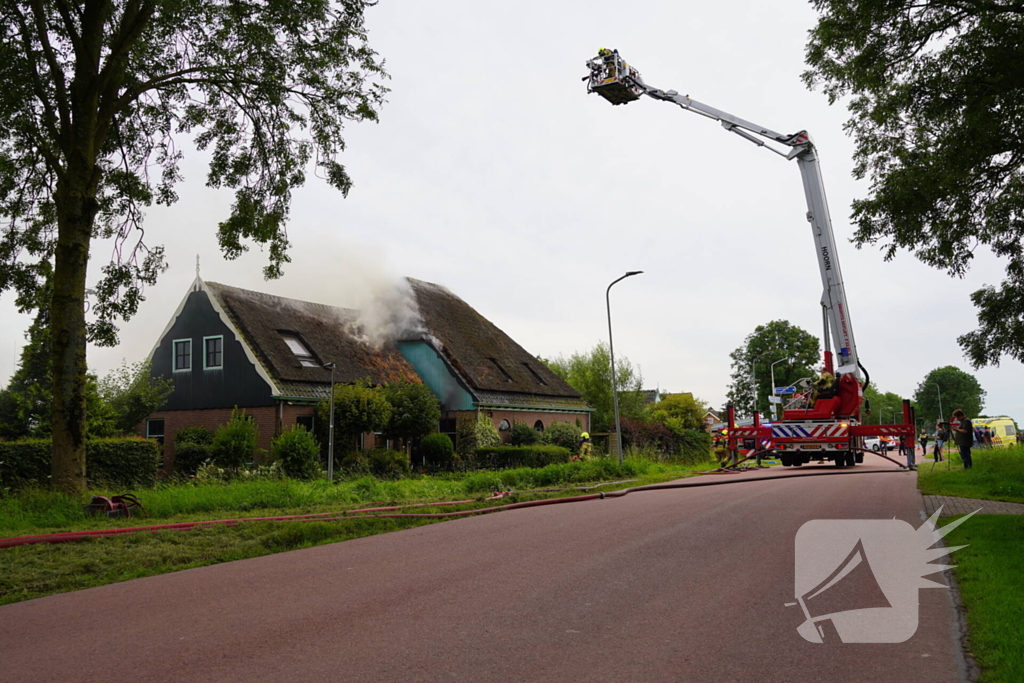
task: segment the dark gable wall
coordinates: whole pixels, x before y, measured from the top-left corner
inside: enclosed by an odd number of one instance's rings
[[[247,357],[241,344],[216,313],[205,291],[191,292],[181,313],[160,343],[153,358],[152,367],[153,374],[173,379],[175,389],[162,410],[180,410],[214,408],[249,407],[274,405],[270,387],[260,375]],[[223,336],[224,361],[223,369],[203,370],[203,336]],[[192,338],[192,369],[188,372],[173,372],[173,340]]]

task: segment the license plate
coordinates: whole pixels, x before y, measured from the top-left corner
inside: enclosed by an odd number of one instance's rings
[[[820,445],[814,444],[810,444],[808,445],[804,445],[800,448],[807,450],[814,449],[820,449],[821,447]]]

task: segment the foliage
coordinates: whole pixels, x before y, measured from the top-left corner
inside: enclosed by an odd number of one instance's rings
[[[406,454],[386,449],[370,449],[372,450],[350,452],[342,460],[341,467],[351,474],[360,475],[368,475],[384,479],[400,479],[409,475],[411,471],[410,463]]]
[[[595,410],[591,418],[591,429],[596,432],[606,432],[612,430],[614,423],[613,399],[609,348],[602,340],[590,352],[574,353],[568,358],[561,357],[551,360],[540,358],[550,369],[580,393],[585,401]],[[642,391],[643,379],[639,367],[634,369],[628,358],[619,355],[616,359],[616,381],[620,416],[639,418],[643,414],[644,398]]]
[[[217,429],[214,435],[211,450],[216,465],[236,472],[243,466],[254,461],[258,442],[258,428],[253,417],[236,407],[232,412],[232,416],[228,422]]]
[[[822,357],[818,339],[806,331],[784,320],[776,320],[763,325],[758,325],[739,347],[730,354],[733,370],[727,396],[728,400],[735,406],[738,413],[749,415],[755,410],[764,413],[770,412],[768,398],[771,394],[771,363],[783,360],[775,365],[775,379],[778,386],[789,386],[802,378],[816,376],[815,366],[820,366]],[[757,400],[755,407],[752,394],[756,394]]]
[[[925,420],[924,425],[934,425],[939,419],[949,420],[953,411],[957,408],[962,408],[968,418],[981,414],[986,393],[974,376],[953,366],[946,366],[930,371],[915,390],[914,399],[917,410],[917,416]],[[939,402],[940,394],[942,407],[945,414],[940,419]]]
[[[152,486],[156,480],[159,457],[159,445],[154,441],[138,438],[91,439],[86,443],[87,465],[87,478],[90,482],[116,486]],[[50,440],[24,440],[13,442],[0,442],[0,487],[18,489],[34,485],[48,486],[51,474],[52,444]]]
[[[903,407],[903,398],[892,392],[880,392],[874,384],[870,384],[864,392],[865,399],[869,402],[871,413],[862,415],[864,424],[889,424],[902,421]],[[917,417],[923,417],[919,413]]]
[[[710,434],[702,430],[674,428],[662,423],[633,420],[623,420],[623,433],[624,449],[656,453],[659,460],[692,464],[703,463],[711,459],[712,438]]]
[[[439,401],[426,385],[399,382],[385,385],[383,389],[384,395],[392,409],[391,416],[384,430],[389,436],[405,439],[419,439],[437,430],[441,414]]]
[[[501,469],[521,467],[539,468],[558,463],[568,463],[571,457],[570,449],[552,445],[534,445],[532,446],[506,447],[502,446],[478,448],[470,464],[473,468],[484,469]]]
[[[474,415],[468,414],[460,414],[457,421],[456,428],[457,437],[456,450],[459,456],[464,459],[470,459],[478,448],[502,445],[501,437],[490,419],[481,413]]]
[[[1002,353],[1024,361],[1024,221],[1024,177],[1021,173],[1021,158],[1024,153],[1024,97],[1024,30],[1019,3],[946,2],[939,0],[812,0],[820,16],[807,48],[808,71],[803,76],[809,87],[822,86],[832,104],[848,96],[851,117],[846,126],[856,142],[854,177],[870,179],[870,197],[853,202],[854,240],[859,247],[879,244],[887,261],[906,248],[927,264],[961,277],[970,267],[978,246],[985,245],[997,256],[1006,259],[1006,278],[999,287],[985,287],[970,296],[978,311],[979,328],[957,339],[974,366],[997,364]]]
[[[355,449],[357,437],[362,433],[381,431],[388,425],[392,415],[392,409],[381,388],[370,386],[364,382],[348,385],[337,385],[334,390],[335,453],[345,453]],[[314,422],[319,442],[326,448],[329,440],[330,406],[328,400],[317,405]]]
[[[49,265],[42,267],[43,283],[34,301],[18,301],[22,311],[34,306],[38,311],[25,335],[26,343],[21,352],[18,366],[5,389],[0,390],[0,438],[15,439],[30,436],[43,437],[49,435],[52,397],[53,374],[51,368],[50,319],[48,301],[52,293]]]
[[[450,466],[453,462],[455,458],[455,449],[450,437],[446,434],[434,433],[426,436],[420,442],[420,451],[426,464],[431,467],[437,467],[444,468]]]
[[[319,477],[321,473],[320,462],[320,447],[316,440],[303,426],[295,425],[272,440],[271,450],[274,461],[279,463],[283,472],[286,476],[298,479],[313,479]]]
[[[267,246],[266,278],[279,277],[288,258],[286,224],[293,190],[304,184],[309,167],[344,195],[353,183],[338,158],[344,146],[343,127],[350,121],[375,120],[387,90],[378,82],[388,76],[367,43],[362,14],[370,0],[238,3],[225,0],[179,3],[52,0],[44,3],[5,2],[0,45],[0,82],[5,84],[0,106],[0,213],[5,229],[0,245],[0,290],[17,289],[21,308],[35,308],[39,290],[52,261],[53,403],[55,485],[79,491],[83,483],[85,341],[114,346],[117,320],[132,317],[143,298],[142,292],[165,268],[163,247],[144,243],[143,215],[153,203],[169,205],[176,201],[184,136],[191,136],[198,151],[209,151],[208,187],[235,189],[235,203],[216,233],[223,254],[232,260],[247,250],[249,242]],[[86,279],[92,239],[112,241],[114,258],[104,266],[89,303],[92,321],[86,322]]]
[[[922,494],[1024,503],[1024,447],[1015,445],[1005,449],[977,449],[972,452],[974,465],[970,470],[947,469],[945,463],[919,468],[917,482]]]
[[[543,437],[543,443],[567,449],[573,455],[577,454],[579,450],[581,431],[576,425],[565,422],[553,422],[545,431]]]
[[[509,440],[510,445],[515,446],[529,446],[539,443],[542,439],[542,434],[526,423],[522,423],[516,422],[512,427]]]
[[[513,488],[521,490],[547,486],[579,484],[600,481],[620,480],[667,470],[666,466],[642,460],[627,460],[620,466],[615,458],[600,458],[589,460],[554,464],[541,468],[520,468],[497,471],[487,471],[475,473],[466,477],[462,484],[467,494],[485,493],[497,489]]]
[[[686,429],[704,429],[704,417],[708,410],[708,406],[690,393],[676,393],[674,394],[663,394],[660,401],[647,406],[647,415],[649,420],[670,426],[673,430]]]
[[[154,376],[150,372],[151,365],[149,361],[141,361],[130,365],[123,361],[120,368],[114,369],[98,382],[99,396],[113,414],[113,426],[121,434],[132,434],[138,425],[147,417],[161,408],[173,390],[173,381]]]
[[[211,445],[213,442],[213,433],[208,428],[200,426],[189,426],[178,430],[175,435],[174,442],[175,446],[187,443],[203,445]]]

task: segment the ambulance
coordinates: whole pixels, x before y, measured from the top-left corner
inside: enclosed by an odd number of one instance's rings
[[[993,447],[1008,447],[1017,444],[1017,432],[1014,422],[1011,418],[1004,416],[999,417],[981,418],[972,419],[973,425],[977,428],[983,428],[988,427],[992,434]]]

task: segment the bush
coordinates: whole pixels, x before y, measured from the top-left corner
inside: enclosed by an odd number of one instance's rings
[[[543,443],[568,449],[572,455],[578,453],[581,430],[574,425],[566,422],[553,422],[544,433]]]
[[[500,469],[522,467],[540,468],[553,464],[569,462],[571,455],[570,451],[563,447],[547,445],[520,447],[490,447],[478,449],[472,463],[474,467],[490,469]]]
[[[192,426],[179,429],[175,436],[174,443],[176,447],[180,444],[188,443],[202,445],[211,445],[213,441],[213,433],[205,427],[199,426]]]
[[[298,479],[314,479],[319,477],[321,472],[319,461],[320,447],[316,440],[304,427],[297,425],[282,433],[272,441],[272,453],[274,461],[278,463],[286,476]]]
[[[341,467],[349,473],[355,475],[369,475],[383,479],[400,479],[408,475],[411,470],[407,456],[403,453],[384,449],[372,449],[374,450],[351,452],[342,459]]]
[[[455,453],[454,446],[449,436],[444,434],[436,433],[427,436],[422,439],[420,443],[420,450],[427,465],[431,467],[448,467],[455,461]]]
[[[512,428],[509,443],[513,446],[529,446],[534,445],[540,442],[542,437],[540,433],[525,423],[515,423]]]
[[[469,414],[463,414],[459,416],[457,424],[457,453],[463,458],[470,459],[478,448],[497,446],[502,445],[501,437],[490,419],[477,412],[476,416]]]
[[[200,466],[212,458],[211,444],[213,440],[213,434],[209,429],[199,426],[190,426],[182,429],[177,432],[174,439],[174,467],[177,472],[186,475],[195,475]]]
[[[254,461],[258,440],[258,429],[251,415],[246,415],[244,411],[236,408],[232,412],[232,416],[229,422],[219,428],[214,435],[211,449],[214,461],[218,466],[233,470],[237,470],[243,466]]]
[[[160,455],[159,446],[155,441],[138,438],[112,438],[108,439],[91,439],[86,442],[86,473],[89,481],[117,486],[151,486],[156,480]],[[50,440],[28,440],[24,441],[0,443],[0,487],[18,489],[33,485],[49,486],[52,464],[52,445]]]
[[[195,475],[199,468],[206,463],[212,460],[212,452],[210,446],[197,443],[185,442],[180,444],[175,444],[174,459],[174,470],[181,474],[189,476]]]

